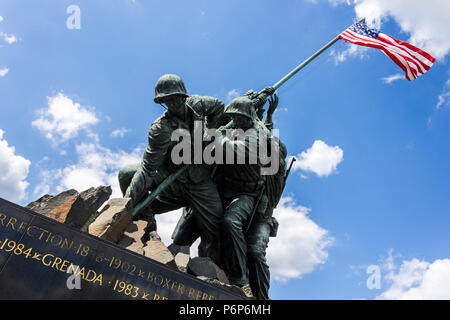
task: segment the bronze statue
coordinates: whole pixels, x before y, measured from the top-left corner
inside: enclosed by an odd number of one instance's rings
[[[176,144],[171,138],[173,132],[178,129],[193,130],[194,121],[203,121],[208,127],[216,128],[223,116],[224,106],[223,102],[218,99],[206,96],[188,95],[184,83],[178,75],[166,74],[159,78],[156,85],[154,102],[167,105],[167,110],[151,125],[148,135],[148,143],[141,163],[122,168],[119,173],[119,181],[123,196],[132,198],[134,205],[138,204],[152,190],[180,167],[171,161],[171,150]],[[149,222],[146,231],[146,237],[152,231],[157,230],[154,215],[174,210],[183,207],[191,207],[195,218],[202,241],[202,249],[200,253],[211,258],[216,264],[220,265],[220,225],[223,214],[223,210],[218,191],[210,176],[211,168],[203,164],[188,165],[186,170],[171,184],[161,192],[149,208],[142,210],[139,216]]]
[[[217,129],[223,132],[219,143],[225,149],[231,145],[237,154],[244,154],[247,162],[243,164],[233,164],[225,163],[219,166],[214,175],[225,209],[224,220],[222,225],[223,259],[224,268],[231,283],[241,287],[248,296],[254,296],[259,299],[268,299],[268,293],[270,278],[269,268],[265,258],[269,237],[276,236],[278,222],[272,217],[273,211],[279,201],[284,187],[286,167],[285,159],[287,151],[283,143],[271,134],[269,128],[273,128],[272,115],[278,105],[278,99],[276,95],[269,99],[269,108],[264,125],[261,121],[264,110],[258,117],[257,110],[261,110],[267,96],[258,99],[258,94],[251,91],[244,96],[233,100],[224,112],[233,119],[227,126]],[[278,170],[274,174],[262,176],[260,170],[262,165],[258,158],[256,147],[258,143],[252,145],[248,139],[233,140],[233,129],[249,130],[247,138],[259,139],[258,135],[264,135],[276,145],[279,159]],[[192,244],[198,236],[198,228],[189,209],[179,228],[174,234],[174,243]],[[270,88],[266,88],[263,95],[274,93]],[[230,137],[226,137],[226,128],[232,133]],[[253,155],[256,160],[252,165],[249,160]]]
[[[199,256],[208,256],[218,265],[224,269],[231,283],[240,286],[249,297],[254,295],[259,299],[268,299],[270,274],[265,255],[270,236],[276,236],[278,222],[271,216],[280,198],[284,187],[286,166],[285,162],[286,148],[282,142],[271,134],[273,113],[278,105],[278,98],[275,94],[270,100],[265,123],[261,122],[264,111],[263,107],[267,100],[274,92],[274,88],[268,87],[258,93],[250,91],[244,96],[233,100],[224,110],[224,103],[215,98],[188,95],[181,77],[169,74],[161,77],[156,84],[154,102],[167,105],[167,110],[150,127],[147,146],[141,163],[125,167],[119,173],[120,186],[124,196],[132,198],[134,205],[139,207],[139,213],[135,218],[146,219],[148,223],[143,241],[148,240],[150,232],[157,229],[154,215],[185,207],[188,213],[175,234],[174,244],[190,246],[200,236]],[[177,142],[172,139],[176,130],[183,129],[194,135],[195,126],[199,120],[204,129],[217,129],[215,147],[223,149],[225,156],[222,162],[210,166],[203,162],[175,163],[171,156]],[[271,153],[276,154],[278,166],[273,174],[262,174],[267,162],[262,161],[259,151],[261,140],[267,141]],[[244,162],[227,163],[226,154],[231,150],[235,158],[243,157]],[[237,139],[227,136],[231,131],[231,135],[244,132],[244,136]],[[154,197],[148,206],[145,201],[151,191]],[[203,143],[199,152],[203,151]]]

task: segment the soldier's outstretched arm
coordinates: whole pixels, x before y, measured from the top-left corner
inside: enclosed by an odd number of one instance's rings
[[[168,126],[168,123],[166,123],[160,119],[157,119],[152,125],[148,134],[148,143],[142,159],[141,166],[134,175],[132,180],[126,192],[126,197],[132,197],[134,206],[140,201],[147,192],[153,183],[153,178],[156,174],[156,170],[162,165],[171,141],[171,132]]]

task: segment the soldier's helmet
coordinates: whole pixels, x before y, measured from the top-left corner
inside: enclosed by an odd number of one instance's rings
[[[245,116],[248,118],[253,119],[257,118],[257,116],[252,100],[245,96],[243,97],[234,98],[226,108],[224,112],[229,115],[236,114],[240,114]]]
[[[156,84],[155,89],[155,97],[154,99],[155,103],[161,103],[162,99],[166,97],[177,95],[188,97],[188,96],[183,80],[178,76],[174,74],[165,74],[159,78]]]

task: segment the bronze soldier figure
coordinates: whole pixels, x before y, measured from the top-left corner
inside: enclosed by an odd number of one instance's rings
[[[252,222],[247,236],[248,242],[253,244],[248,254],[248,264],[250,285],[255,296],[259,299],[269,300],[268,292],[270,283],[270,272],[265,258],[269,237],[277,237],[278,222],[273,216],[273,212],[281,198],[286,182],[287,175],[286,170],[286,163],[287,149],[283,142],[279,140],[275,135],[270,137],[277,143],[279,155],[279,166],[278,171],[274,174],[265,176],[265,181],[262,200],[262,203],[268,203],[259,210],[254,222]],[[272,115],[277,107],[278,103],[278,99],[277,95],[273,95],[269,100],[269,106],[264,123],[265,127],[271,131],[273,128]],[[258,118],[262,121],[263,111],[258,113]],[[257,110],[261,110],[263,105],[257,105]]]
[[[125,167],[119,171],[119,182],[123,196],[132,198],[134,205],[139,202],[168,176],[182,166],[174,164],[171,158],[171,151],[177,142],[171,140],[172,133],[178,129],[185,129],[192,133],[194,129],[194,121],[201,121],[209,128],[216,128],[221,120],[224,112],[224,103],[218,99],[206,96],[188,95],[184,83],[178,75],[166,74],[159,78],[156,84],[154,102],[167,105],[167,110],[151,125],[148,135],[148,143],[141,163]],[[183,207],[191,208],[202,242],[202,249],[199,253],[211,258],[216,264],[220,265],[220,225],[223,214],[223,210],[218,191],[210,176],[210,167],[204,164],[189,164],[187,170],[161,193],[149,208],[144,209],[140,216],[149,221],[143,241],[147,241],[150,232],[156,230],[154,215],[174,210]]]
[[[225,270],[231,283],[242,287],[245,293],[250,296],[254,294],[257,299],[269,299],[268,293],[270,278],[269,268],[266,261],[266,250],[270,236],[276,236],[278,222],[271,215],[281,196],[282,189],[280,185],[284,180],[286,148],[277,138],[272,136],[269,130],[259,119],[255,110],[255,105],[261,107],[257,99],[252,101],[248,96],[234,99],[226,109],[225,113],[231,116],[235,127],[257,135],[251,138],[259,140],[263,134],[272,147],[274,142],[277,147],[272,152],[278,150],[280,162],[279,169],[274,175],[261,176],[261,162],[252,145],[248,143],[249,139],[237,141],[224,140],[224,144],[238,144],[236,151],[246,152],[246,161],[253,155],[258,159],[255,164],[248,163],[232,165],[224,164],[221,174],[223,187],[223,196],[225,211],[222,229],[224,249],[223,254]],[[270,115],[267,124],[271,127],[271,115],[276,107],[277,97],[270,101]],[[257,143],[258,147],[262,147]]]
[[[215,174],[219,191],[226,206],[226,210],[223,228],[223,250],[224,268],[231,283],[242,287],[248,296],[254,295],[259,299],[269,299],[268,292],[270,281],[270,274],[266,259],[266,250],[270,237],[276,236],[278,223],[272,214],[281,197],[285,182],[286,165],[285,160],[287,153],[285,145],[276,137],[272,136],[270,132],[273,127],[272,116],[278,104],[278,97],[275,95],[269,99],[269,107],[264,124],[261,123],[264,111],[263,107],[269,95],[273,93],[273,88],[267,87],[261,94],[250,91],[243,97],[233,100],[227,108],[225,114],[233,117],[234,129],[260,129],[259,133],[266,134],[268,138],[276,143],[279,154],[279,167],[276,173],[262,177],[260,173],[261,164],[256,161],[254,165],[249,165],[249,155],[258,156],[245,139],[238,141],[222,138],[221,144],[226,152],[227,145],[232,145],[237,153],[241,152],[246,155],[245,164],[221,165]],[[190,209],[189,213],[174,234],[174,243],[181,243],[185,245],[190,245],[198,238],[199,232]],[[224,126],[218,130],[224,130]],[[253,139],[259,139],[256,135]]]

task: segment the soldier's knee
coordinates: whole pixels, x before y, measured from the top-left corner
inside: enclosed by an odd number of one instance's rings
[[[226,233],[237,229],[242,228],[242,224],[232,215],[228,214],[229,215],[225,215],[222,222],[222,227]]]
[[[126,166],[119,170],[118,177],[120,187],[123,194],[124,196],[126,191],[126,190],[129,185],[131,182],[134,175],[138,169],[140,165],[141,164],[132,164],[134,165],[130,165]]]
[[[140,164],[131,164],[133,165],[128,165],[120,169],[118,175],[119,182],[124,182],[128,181],[131,182],[131,180],[136,172],[140,166]]]
[[[120,181],[122,181],[126,180],[127,177],[130,176],[130,171],[128,167],[129,166],[122,168],[119,170],[118,176],[118,180]]]
[[[126,168],[123,168],[119,170],[118,177],[119,182],[123,182],[125,179],[126,173],[124,169]]]
[[[224,208],[222,204],[222,202],[218,202],[215,207],[215,211],[219,216],[222,220],[222,218],[225,212]]]
[[[256,261],[265,262],[266,260],[266,251],[264,247],[254,245],[250,245],[247,249],[247,256],[249,260]]]

